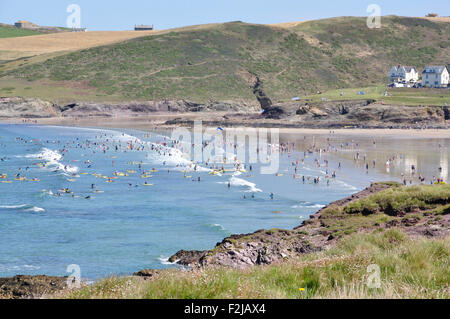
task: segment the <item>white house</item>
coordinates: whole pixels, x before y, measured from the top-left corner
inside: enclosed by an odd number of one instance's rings
[[[399,82],[407,82],[414,83],[418,81],[419,76],[418,72],[416,68],[411,66],[402,66],[398,65],[400,66],[393,66],[390,70],[388,74],[390,83]]]
[[[440,88],[444,87],[444,88],[448,86],[450,82],[450,78],[449,71],[446,66],[426,66],[422,72],[422,86],[432,88]]]

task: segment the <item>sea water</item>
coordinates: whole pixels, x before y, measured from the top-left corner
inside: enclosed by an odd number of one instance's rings
[[[210,249],[225,237],[235,233],[249,233],[262,228],[293,228],[326,204],[354,193],[379,180],[401,180],[397,170],[407,171],[411,160],[405,157],[387,172],[384,163],[393,151],[392,144],[374,147],[369,139],[361,139],[361,145],[345,137],[335,138],[332,142],[336,149],[327,153],[306,152],[307,144],[311,144],[311,137],[285,137],[294,146],[292,151],[281,154],[278,174],[260,174],[259,165],[246,166],[246,171],[229,170],[220,174],[211,174],[205,163],[198,163],[196,170],[188,166],[192,160],[178,148],[171,148],[167,133],[50,126],[0,124],[0,177],[0,205],[0,277],[23,274],[67,275],[67,265],[79,264],[82,278],[95,279],[114,274],[129,274],[142,269],[174,267],[166,259],[180,249]],[[434,156],[429,151],[420,165],[425,168],[443,166],[448,173],[448,140],[416,140],[414,145],[422,145],[415,154],[422,154],[423,148],[432,147]],[[369,172],[354,160],[354,152],[368,153],[367,158],[377,158],[378,162]],[[292,175],[295,161],[300,161],[296,178]],[[325,177],[334,171],[337,175],[327,183]],[[312,183],[315,177],[321,177],[320,183]],[[323,140],[322,145],[330,144],[330,140]],[[300,176],[308,178],[304,183]]]

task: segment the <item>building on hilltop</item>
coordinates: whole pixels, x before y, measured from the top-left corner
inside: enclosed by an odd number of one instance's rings
[[[393,66],[388,73],[389,81],[391,83],[401,82],[410,83],[414,83],[418,81],[419,77],[419,76],[418,72],[416,68],[412,66],[402,66],[398,65],[400,66]]]
[[[15,25],[17,28],[26,29],[32,29],[39,28],[39,26],[31,22],[23,20],[20,20],[16,22]]]
[[[71,31],[74,32],[87,32],[87,28],[72,28]]]
[[[432,88],[446,88],[450,82],[450,78],[449,71],[445,65],[441,66],[426,66],[422,72],[422,86]]]
[[[154,28],[154,26],[153,25],[149,26],[151,25],[135,25],[135,26],[134,30],[136,31],[140,31],[153,30]]]

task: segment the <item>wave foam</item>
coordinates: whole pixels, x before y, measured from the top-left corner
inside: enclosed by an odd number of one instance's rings
[[[214,224],[208,224],[209,227],[222,231],[223,231],[227,230],[220,224],[216,224],[218,223]]]
[[[256,187],[256,184],[243,179],[237,177],[233,175],[229,180],[231,186],[244,187],[248,187],[248,189],[244,191],[246,192],[262,192],[262,190]]]
[[[57,168],[56,169],[64,171],[66,173],[72,174],[78,172],[79,168],[76,166],[69,165],[65,165],[60,162],[62,158],[62,155],[57,151],[52,150],[47,148],[43,148],[40,153],[26,155],[23,157],[30,158],[35,158],[46,161],[46,167],[53,169]]]
[[[302,203],[298,205],[294,205],[290,207],[292,208],[320,208],[318,209],[325,207],[326,205],[316,203],[302,202]]]
[[[43,212],[46,210],[43,208],[31,205],[25,204],[21,204],[19,205],[4,205],[0,206],[0,209],[11,210],[16,210],[26,212]]]
[[[179,261],[177,260],[174,262],[169,262],[169,257],[160,256],[158,259],[161,263],[161,264],[166,265],[174,265]]]

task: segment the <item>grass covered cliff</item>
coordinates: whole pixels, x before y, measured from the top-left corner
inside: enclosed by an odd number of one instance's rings
[[[110,277],[76,291],[64,291],[53,296],[59,298],[308,298],[449,298],[450,224],[450,185],[434,185],[405,187],[395,183],[377,183],[359,193],[332,203],[313,215],[300,226],[290,230],[275,229],[258,231],[252,234],[236,235],[226,238],[213,249],[208,251],[181,251],[174,256],[180,263],[191,266],[188,270],[143,270],[130,277]],[[380,287],[374,287],[366,285],[373,271],[368,265],[378,265],[380,272]]]
[[[147,298],[273,298],[450,298],[448,287],[449,283],[448,267],[450,249],[449,238],[435,239],[409,239],[401,230],[391,229],[367,234],[355,234],[348,236],[331,249],[306,255],[298,258],[271,265],[251,267],[246,269],[218,268],[208,268],[189,271],[166,270],[155,275],[152,279],[146,280],[141,277],[110,277],[80,290],[56,294],[56,298]],[[381,287],[377,288],[370,288],[366,285],[368,277],[372,273],[366,269],[371,263],[380,266]]]
[[[382,18],[382,27],[378,29],[367,29],[365,18],[345,17],[310,21],[285,25],[260,25],[235,22],[183,28],[142,37],[114,44],[90,48],[59,55],[43,61],[23,58],[19,64],[16,60],[13,68],[8,67],[7,60],[0,68],[0,83],[9,88],[8,94],[31,93],[36,86],[49,97],[56,98],[58,89],[70,87],[75,88],[70,92],[64,92],[65,96],[109,100],[169,100],[184,99],[200,102],[232,100],[256,101],[255,88],[259,88],[271,101],[275,102],[321,90],[370,86],[385,82],[391,64],[415,65],[419,69],[428,64],[445,64],[450,60],[450,22],[415,18],[389,16]]]

